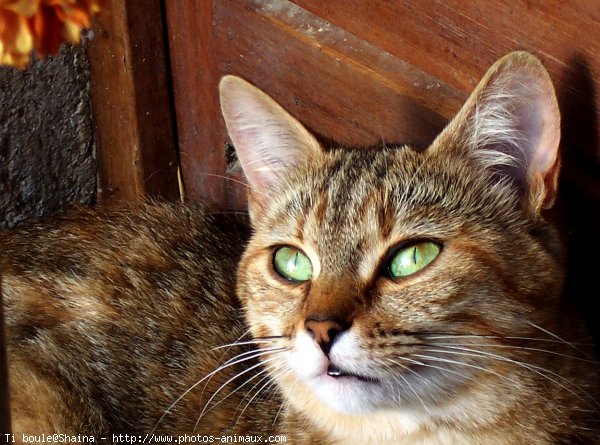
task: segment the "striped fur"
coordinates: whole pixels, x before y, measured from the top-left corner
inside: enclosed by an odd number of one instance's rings
[[[426,151],[399,145],[370,150],[323,146],[267,95],[239,78],[226,76],[220,85],[224,116],[249,183],[250,222],[203,207],[146,204],[120,211],[83,212],[49,225],[0,235],[1,262],[8,327],[12,406],[16,433],[144,434],[257,435],[282,434],[293,444],[600,444],[599,367],[590,355],[591,345],[578,315],[567,307],[563,293],[565,253],[555,227],[544,215],[556,196],[560,120],[550,79],[537,59],[522,52],[504,57],[491,68],[462,109]],[[440,255],[425,268],[403,279],[392,279],[385,270],[395,248],[415,240],[432,240],[442,246]],[[279,276],[273,266],[273,252],[282,245],[300,248],[312,263],[312,279],[293,283]],[[306,326],[315,316],[347,323],[325,354]],[[344,370],[346,376],[327,375],[332,367]]]

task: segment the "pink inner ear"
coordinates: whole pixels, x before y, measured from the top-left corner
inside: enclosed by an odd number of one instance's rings
[[[467,115],[467,131],[472,154],[479,163],[502,178],[511,178],[522,194],[525,202],[550,202],[555,192],[554,188],[542,187],[538,184],[543,177],[542,183],[555,183],[556,171],[560,133],[560,119],[552,86],[548,77],[541,65],[533,63],[533,66],[510,66],[496,72],[494,77],[485,84],[477,96],[477,100],[472,109]],[[550,175],[552,181],[545,181],[546,175]],[[532,194],[541,194],[550,196],[532,196]]]
[[[257,202],[268,192],[279,186],[288,174],[288,170],[300,161],[320,151],[320,147],[317,141],[303,126],[272,99],[260,90],[242,79],[232,76],[225,76],[220,83],[221,105],[226,124],[248,182],[255,192]]]
[[[539,112],[540,118],[538,135],[536,139],[538,140],[537,147],[530,160],[530,167],[531,173],[540,173],[545,174],[554,166],[558,155],[558,149],[560,142],[560,123],[557,119],[551,103],[540,90],[540,96],[536,102],[538,103],[540,108]]]

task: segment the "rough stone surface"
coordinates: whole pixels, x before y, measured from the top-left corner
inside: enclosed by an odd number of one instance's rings
[[[44,62],[35,60],[26,72],[0,66],[0,228],[12,228],[60,212],[77,204],[89,205],[94,201],[96,190],[96,166],[89,95],[89,66],[84,49],[80,46],[67,46],[62,48],[61,54]]]

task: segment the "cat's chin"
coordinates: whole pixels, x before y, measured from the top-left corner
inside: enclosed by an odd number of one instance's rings
[[[321,400],[321,402],[332,409],[341,413],[352,414],[364,414],[376,411],[383,403],[385,399],[383,389],[379,381],[368,378],[355,376],[333,377],[327,374],[323,374],[306,382],[315,395]]]
[[[322,404],[338,412],[350,414],[363,414],[372,412],[387,405],[388,394],[383,384],[375,373],[367,367],[358,365],[358,360],[350,354],[344,353],[340,354],[333,352],[329,358],[324,355],[308,334],[301,332],[296,337],[294,347],[287,360],[292,372],[296,379],[301,381]],[[357,350],[353,339],[347,338],[345,347],[338,349],[346,349]]]
[[[334,377],[328,375],[325,368],[323,373],[309,378],[299,376],[295,373],[290,372],[279,375],[279,385],[290,406],[290,412],[303,416],[316,426],[337,439],[336,443],[345,444],[363,443],[362,444],[390,443],[390,438],[406,437],[419,430],[426,421],[423,415],[412,410],[382,409],[378,404],[385,403],[388,395],[379,381],[366,381],[362,378],[348,376]]]

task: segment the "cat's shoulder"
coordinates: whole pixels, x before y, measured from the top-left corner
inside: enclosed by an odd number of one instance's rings
[[[3,254],[0,260],[4,271],[22,267],[43,267],[60,268],[66,261],[71,268],[79,264],[96,264],[95,260],[120,258],[130,264],[143,260],[147,262],[161,258],[168,259],[168,254],[185,255],[189,257],[194,251],[205,257],[209,253],[235,254],[235,244],[242,250],[249,233],[246,215],[242,212],[218,210],[209,203],[182,204],[147,200],[141,202],[109,206],[101,208],[78,208],[56,217],[14,230],[0,231],[0,244]]]

